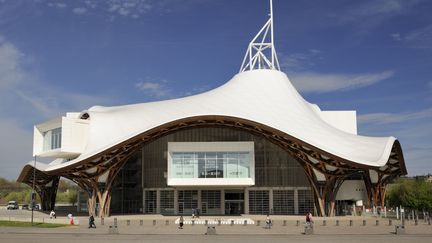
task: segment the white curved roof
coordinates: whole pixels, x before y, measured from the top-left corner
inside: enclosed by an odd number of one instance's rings
[[[77,159],[60,164],[51,165],[44,171],[52,171],[79,162],[144,132],[172,121],[197,116],[228,116],[249,120],[269,126],[343,159],[364,165],[380,167],[387,163],[395,138],[391,137],[368,137],[351,134],[340,130],[330,125],[320,118],[319,111],[315,106],[304,100],[291,83],[286,75],[280,71],[270,70],[253,70],[240,73],[235,76],[227,83],[213,90],[200,94],[183,98],[163,101],[121,106],[109,107],[94,106],[87,111],[90,116],[89,133],[89,140],[85,150]]]

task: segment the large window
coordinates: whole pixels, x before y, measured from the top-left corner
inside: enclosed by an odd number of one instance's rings
[[[43,136],[44,140],[44,151],[47,151],[59,148],[61,147],[61,137],[62,131],[61,127],[59,128],[57,128],[44,132]]]
[[[171,186],[189,186],[204,185],[211,186],[220,185],[247,186],[254,185],[255,176],[254,172],[255,166],[254,157],[254,142],[249,141],[243,142],[168,142],[168,157],[167,155],[168,173],[167,184]]]
[[[172,152],[172,178],[250,178],[251,156],[250,152]]]

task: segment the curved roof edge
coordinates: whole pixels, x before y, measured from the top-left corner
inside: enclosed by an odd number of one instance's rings
[[[241,122],[253,126],[257,126],[266,131],[272,132],[273,136],[278,136],[299,142],[308,149],[319,152],[328,157],[341,162],[349,164],[360,169],[377,169],[388,164],[394,151],[397,155],[401,175],[406,175],[407,172],[400,143],[395,137],[389,137],[385,151],[382,154],[381,159],[387,161],[383,164],[378,166],[372,166],[359,163],[355,161],[351,161],[344,158],[339,157],[324,150],[307,143],[297,138],[273,128],[267,126],[263,124],[259,124],[255,122],[233,117],[224,117],[212,116],[211,118],[217,120],[228,120]],[[73,160],[62,163],[65,160],[56,160],[48,164],[37,162],[36,165],[36,171],[40,172],[48,177],[51,176],[61,175],[63,171],[81,166],[99,158],[105,154],[118,150],[129,142],[139,140],[143,137],[147,136],[153,132],[165,129],[176,124],[181,124],[192,120],[201,121],[209,118],[207,115],[203,117],[195,117],[173,121],[168,123],[141,133],[117,144],[106,148],[90,156],[83,157],[79,157]],[[33,172],[33,168],[34,161],[29,161],[24,167],[17,180],[21,182],[25,182],[31,172]]]

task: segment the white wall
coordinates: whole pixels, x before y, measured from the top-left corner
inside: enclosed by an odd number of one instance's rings
[[[65,152],[74,153],[81,153],[84,151],[88,138],[88,121],[86,120],[72,118],[64,117],[62,119],[62,146],[61,150]]]
[[[88,140],[88,133],[89,121],[87,120],[78,119],[75,113],[68,113],[66,117],[62,117],[43,123],[34,126],[33,151],[33,156],[47,157],[66,158],[72,158],[77,156],[84,151],[86,145]],[[43,136],[44,132],[60,127],[62,128],[61,143],[61,148],[45,151],[44,150],[44,140]]]
[[[336,195],[336,200],[351,200],[356,201],[360,200],[367,201],[367,193],[365,185],[363,180],[347,180],[345,181],[344,181]]]

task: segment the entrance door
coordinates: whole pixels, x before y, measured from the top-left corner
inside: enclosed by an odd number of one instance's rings
[[[225,215],[239,215],[244,213],[244,192],[242,191],[226,191],[225,194]]]

